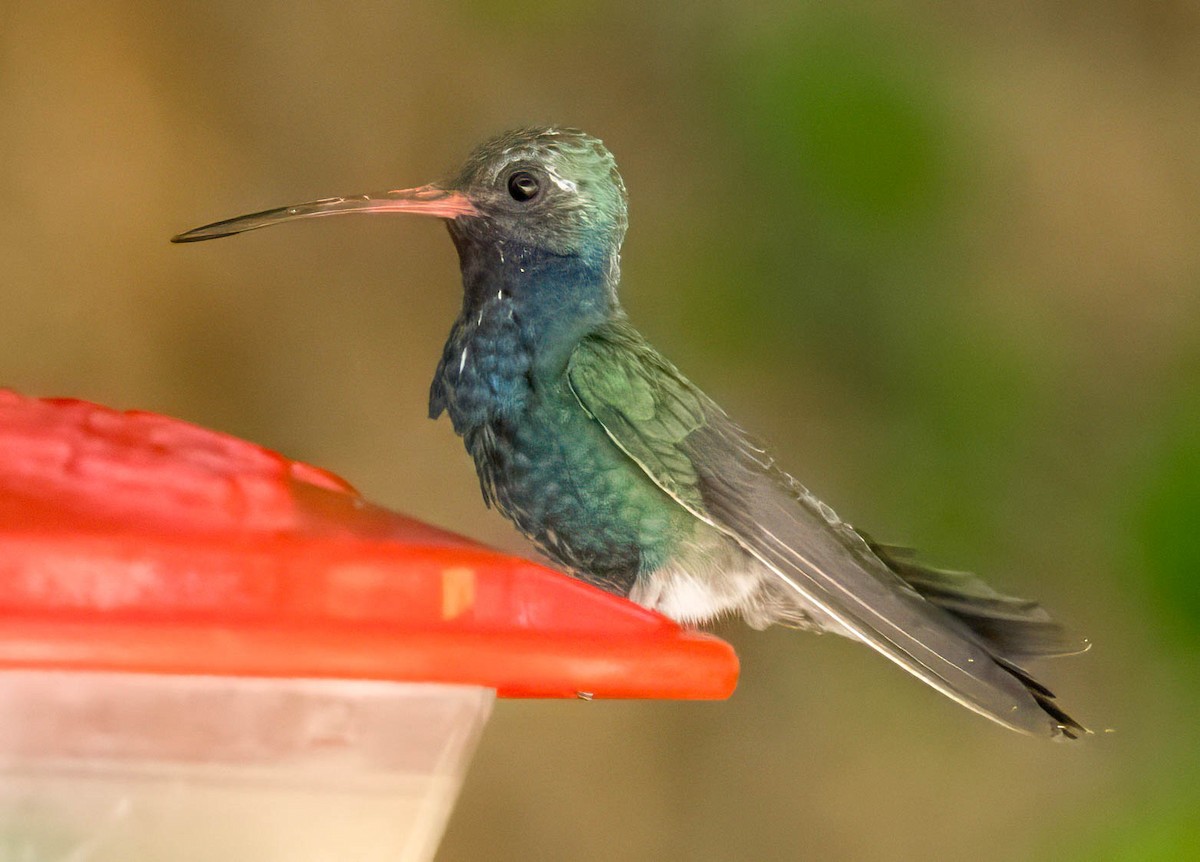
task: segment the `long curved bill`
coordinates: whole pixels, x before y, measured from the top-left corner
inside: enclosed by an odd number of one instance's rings
[[[333,197],[244,215],[203,226],[174,236],[171,241],[177,243],[200,241],[228,236],[292,220],[350,213],[413,213],[450,219],[478,214],[478,210],[463,192],[444,189],[431,184],[420,187],[347,197]]]

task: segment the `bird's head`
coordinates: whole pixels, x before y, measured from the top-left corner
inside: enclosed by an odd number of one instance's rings
[[[448,220],[456,241],[521,245],[560,255],[616,254],[625,233],[627,206],[625,189],[614,159],[600,141],[574,129],[543,127],[509,131],[478,146],[455,178],[447,182],[369,194],[334,197],[272,209],[207,225],[176,236],[175,243],[218,238],[291,220],[349,213],[403,212],[436,216]]]
[[[627,221],[627,196],[614,158],[599,140],[575,129],[544,127],[511,131],[479,145],[447,187],[466,196],[478,214],[454,220],[449,228],[457,240],[513,244],[539,248],[560,255],[615,253],[622,243]]]

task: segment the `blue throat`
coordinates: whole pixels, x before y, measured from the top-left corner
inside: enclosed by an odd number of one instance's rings
[[[597,243],[586,243],[579,253],[559,254],[541,247],[499,239],[484,243],[469,241],[458,244],[464,291],[463,317],[494,310],[508,316],[509,309],[537,355],[538,365],[554,362],[562,350],[569,352],[583,335],[611,316],[616,307],[615,286],[617,271],[614,254]]]
[[[582,337],[620,311],[615,295],[616,253],[597,243],[586,244],[580,253],[560,254],[540,247],[506,240],[453,235],[459,253],[464,291],[463,307],[448,339],[431,390],[430,412],[435,417],[446,410],[460,435],[489,422],[516,418],[524,407],[534,384],[561,376],[572,350]]]

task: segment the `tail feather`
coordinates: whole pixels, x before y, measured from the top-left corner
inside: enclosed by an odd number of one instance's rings
[[[878,543],[866,538],[871,551],[924,598],[958,619],[977,635],[997,665],[1021,682],[1041,708],[1059,723],[1061,733],[1072,740],[1089,731],[1059,706],[1053,692],[1012,660],[1017,658],[1065,656],[1086,651],[1091,645],[1070,638],[1063,627],[1052,619],[1045,609],[1035,602],[1001,594],[974,574],[936,569],[918,563],[911,549]]]
[[[1087,729],[1069,715],[1057,704],[1054,693],[1031,676],[1022,668],[999,656],[992,656],[997,664],[1010,673],[1025,685],[1040,707],[1059,722],[1061,733],[1069,739],[1077,739],[1079,735],[1090,733]]]
[[[1038,603],[1002,594],[974,574],[938,569],[920,564],[909,549],[867,540],[871,550],[890,568],[927,600],[961,620],[1000,656],[1008,658],[1065,656],[1086,651],[1088,644],[1074,640]]]

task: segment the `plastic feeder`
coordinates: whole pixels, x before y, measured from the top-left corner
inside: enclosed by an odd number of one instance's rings
[[[30,399],[0,390],[0,859],[33,862],[420,860],[432,858],[494,697],[724,698],[736,685],[737,660],[728,644],[525,560],[510,557],[367,503],[344,480],[234,438],[154,414],[119,412],[79,401]]]

